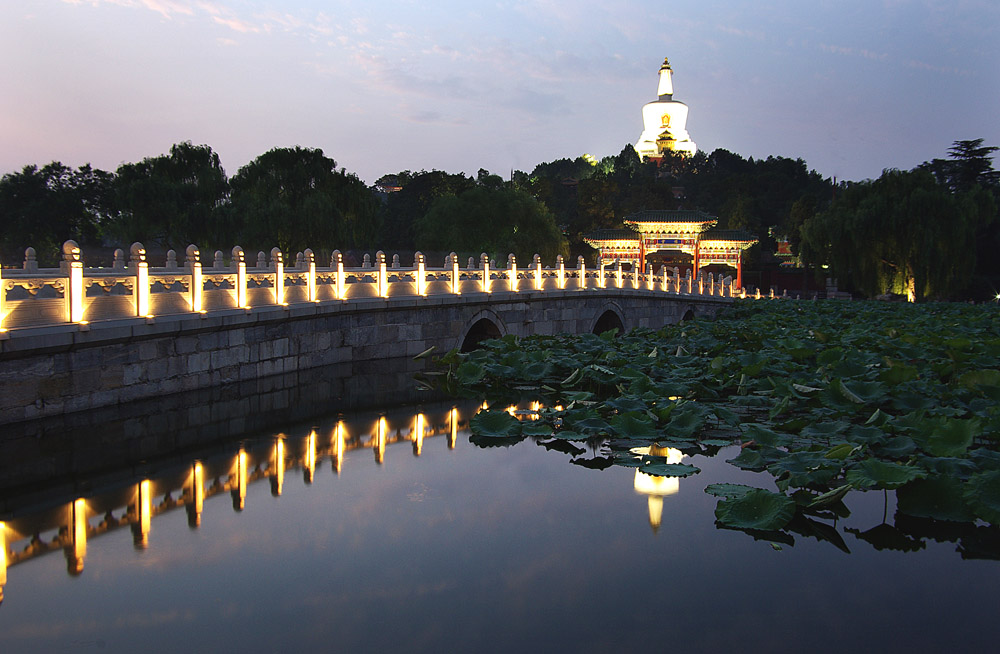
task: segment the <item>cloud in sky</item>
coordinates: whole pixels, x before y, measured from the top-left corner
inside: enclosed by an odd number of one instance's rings
[[[640,108],[655,97],[656,72],[665,55],[675,68],[675,98],[690,105],[689,132],[702,149],[724,148],[749,156],[800,156],[823,174],[856,179],[875,176],[885,167],[907,168],[944,153],[953,140],[980,137],[1000,145],[1000,130],[991,114],[1000,101],[994,68],[1000,61],[1000,9],[990,2],[893,1],[804,4],[788,0],[749,6],[686,0],[665,6],[651,1],[502,0],[491,4],[294,0],[247,3],[221,0],[37,0],[28,11],[13,2],[0,7],[0,54],[15,64],[0,72],[0,173],[57,159],[74,166],[88,161],[104,168],[166,152],[173,143],[188,139],[213,146],[231,172],[271,147],[296,144],[322,148],[367,181],[400,169],[508,170],[581,153],[615,154],[641,132]]]

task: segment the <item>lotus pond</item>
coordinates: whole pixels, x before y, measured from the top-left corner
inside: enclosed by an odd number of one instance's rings
[[[470,355],[449,354],[423,370],[423,381],[469,398],[349,410],[338,405],[340,389],[314,397],[318,384],[303,385],[318,408],[304,416],[301,402],[285,417],[178,454],[111,469],[85,479],[60,479],[25,496],[0,496],[4,559],[0,574],[0,651],[478,651],[614,651],[645,648],[698,652],[989,651],[1000,636],[995,614],[1000,594],[1000,533],[995,516],[999,333],[991,307],[886,305],[824,302],[741,303],[717,320],[693,321],[655,333],[499,340]],[[20,462],[41,470],[48,462]]]
[[[1000,308],[993,306],[777,301],[742,301],[715,320],[691,321],[655,332],[636,330],[624,335],[505,337],[469,354],[449,353],[431,375],[453,392],[483,399],[487,408],[472,419],[473,441],[483,446],[509,444],[528,436],[552,439],[546,446],[567,452],[575,464],[600,468],[623,465],[655,478],[683,478],[700,472],[694,465],[678,462],[675,452],[713,456],[722,447],[739,444],[740,452],[726,461],[739,470],[770,473],[770,489],[725,482],[711,484],[705,491],[720,498],[714,513],[721,527],[743,530],[776,546],[793,541],[790,532],[808,529],[843,547],[835,522],[849,513],[842,500],[851,493],[894,491],[898,511],[907,520],[945,521],[961,534],[981,534],[980,527],[1000,525]],[[600,456],[585,459],[580,441],[603,448]],[[886,527],[870,537],[905,538]]]

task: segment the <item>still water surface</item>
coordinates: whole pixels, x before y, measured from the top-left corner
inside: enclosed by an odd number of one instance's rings
[[[728,481],[773,488],[772,482],[724,463],[738,451],[729,447],[713,458],[685,458],[702,470],[651,498],[636,490],[636,471],[622,467],[594,470],[570,464],[570,456],[527,440],[511,447],[479,448],[468,441],[469,406],[452,411],[450,406],[318,420],[240,439],[190,459],[164,463],[153,470],[129,470],[84,498],[41,501],[8,511],[4,531],[8,553],[0,612],[0,652],[75,651],[206,651],[219,652],[332,651],[621,651],[634,648],[680,651],[987,651],[996,647],[1000,561],[962,559],[954,543],[929,540],[916,552],[879,551],[847,530],[867,531],[894,516],[893,496],[874,493],[848,495],[851,516],[835,526],[850,554],[827,542],[799,536],[779,550],[744,533],[715,527],[715,499],[702,491],[708,483]],[[194,492],[196,478],[202,489],[200,506]]]

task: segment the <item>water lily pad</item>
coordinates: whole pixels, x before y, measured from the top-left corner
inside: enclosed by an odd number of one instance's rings
[[[981,422],[975,418],[970,419],[950,418],[925,418],[920,429],[914,435],[914,440],[926,451],[934,456],[943,457],[960,456],[964,454],[972,443],[974,438],[981,433]]]
[[[774,493],[763,489],[755,488],[736,498],[721,500],[716,507],[715,514],[718,521],[726,526],[743,529],[751,529],[767,531],[778,530],[787,525],[795,513],[796,507],[794,500],[783,494]]]

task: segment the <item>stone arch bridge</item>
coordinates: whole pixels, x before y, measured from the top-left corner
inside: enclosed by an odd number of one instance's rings
[[[600,333],[609,329],[657,328],[696,316],[713,315],[739,292],[730,280],[682,277],[674,271],[628,271],[619,264],[587,270],[581,258],[571,269],[559,258],[554,267],[543,268],[537,256],[531,266],[520,268],[512,257],[500,268],[484,256],[462,268],[452,254],[441,268],[428,268],[419,252],[408,269],[387,261],[381,252],[360,268],[346,269],[336,251],[329,267],[319,268],[308,250],[286,268],[275,251],[269,264],[261,252],[256,267],[247,267],[241,250],[234,248],[232,263],[224,266],[220,252],[211,268],[202,269],[196,249],[188,248],[188,263],[179,267],[169,252],[167,267],[149,268],[140,245],[135,244],[131,262],[108,269],[84,269],[76,248],[64,246],[65,259],[60,269],[32,269],[27,258],[23,270],[3,270],[0,287],[0,425],[257,379],[334,364],[411,357],[432,347],[440,351],[472,348],[482,339],[510,334]]]

